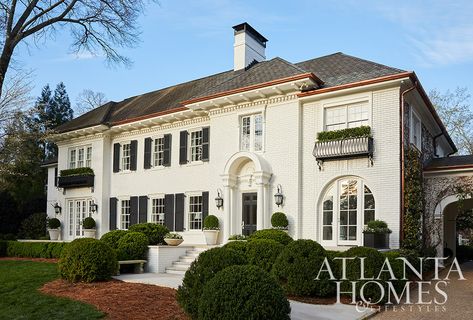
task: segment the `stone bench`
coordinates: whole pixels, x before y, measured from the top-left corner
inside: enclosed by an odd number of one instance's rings
[[[119,269],[121,265],[135,265],[134,273],[143,273],[144,271],[144,264],[147,263],[147,260],[125,260],[121,261],[118,261],[119,267]],[[116,275],[120,275],[120,270],[118,270],[118,274]]]

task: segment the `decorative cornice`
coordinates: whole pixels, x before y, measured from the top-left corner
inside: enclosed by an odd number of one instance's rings
[[[297,94],[288,94],[290,95],[279,96],[266,99],[263,99],[251,102],[243,103],[222,107],[217,109],[213,109],[209,111],[209,116],[213,116],[222,114],[235,111],[240,109],[263,105],[268,104],[275,104],[279,103],[293,100],[297,99]]]

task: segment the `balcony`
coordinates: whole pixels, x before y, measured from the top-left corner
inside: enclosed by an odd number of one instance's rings
[[[57,187],[65,189],[73,188],[90,187],[94,187],[94,173],[92,169],[88,168],[77,168],[75,169],[61,170],[60,177],[59,175],[58,180]]]
[[[317,161],[321,161],[338,159],[345,158],[353,158],[367,156],[371,159],[373,155],[373,137],[353,137],[351,138],[347,138],[335,140],[327,141],[320,141],[316,142],[314,147],[313,154]]]

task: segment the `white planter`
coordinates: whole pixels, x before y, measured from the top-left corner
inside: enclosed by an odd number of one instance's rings
[[[218,234],[219,234],[219,230],[205,230],[203,231],[205,236],[207,245],[213,245],[217,244]]]
[[[94,238],[95,240],[96,234],[96,229],[84,229],[84,237],[87,238]]]
[[[181,239],[175,239],[165,238],[164,240],[168,245],[173,246],[177,246],[183,242],[185,240]]]
[[[50,240],[58,240],[59,238],[60,233],[60,229],[50,229],[48,230],[49,232]]]

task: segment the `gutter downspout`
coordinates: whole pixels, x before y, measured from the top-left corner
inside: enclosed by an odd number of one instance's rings
[[[400,152],[401,162],[401,189],[400,221],[400,245],[401,245],[404,237],[403,230],[404,206],[404,198],[405,176],[405,155],[404,138],[405,134],[404,115],[404,107],[405,101],[404,96],[409,92],[417,88],[417,80],[413,85],[402,92],[400,96],[400,113],[401,139],[400,148],[401,148]]]

